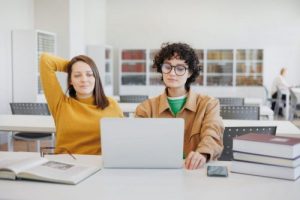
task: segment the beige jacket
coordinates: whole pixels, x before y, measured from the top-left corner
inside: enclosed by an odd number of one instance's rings
[[[223,134],[224,128],[222,120],[220,116],[220,108],[219,101],[211,97],[198,94],[190,91],[187,96],[187,100],[183,108],[176,116],[172,113],[168,103],[167,96],[166,92],[157,97],[147,100],[141,103],[137,108],[135,113],[136,117],[159,118],[183,118],[185,121],[184,148],[184,154],[187,156],[190,151],[196,151],[205,154],[209,154],[210,159],[215,159],[219,157],[222,152],[223,148]]]

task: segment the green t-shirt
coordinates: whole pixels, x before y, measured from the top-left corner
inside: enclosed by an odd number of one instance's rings
[[[172,112],[173,112],[176,116],[178,112],[182,109],[185,104],[187,99],[186,95],[179,97],[168,97],[168,102],[170,106]]]

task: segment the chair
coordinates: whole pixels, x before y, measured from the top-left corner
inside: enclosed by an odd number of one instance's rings
[[[25,115],[50,115],[50,113],[48,107],[46,103],[10,103],[12,114]],[[40,140],[52,140],[52,144],[54,147],[54,133],[48,133],[28,132],[19,132],[17,133],[13,133],[12,138],[13,139],[17,140],[30,141],[37,141],[36,150],[38,153],[40,150]],[[27,149],[28,151],[29,147],[27,144]]]
[[[260,107],[258,106],[227,106],[221,105],[220,114],[223,119],[231,119],[250,120],[259,120],[260,114]]]
[[[277,127],[275,126],[266,126],[264,127],[225,127],[224,133],[223,136],[223,140],[224,148],[222,153],[219,159],[217,160],[227,161],[231,161],[233,158],[233,154],[232,150],[233,146],[233,138],[235,137],[249,133],[266,134],[270,134],[275,135]]]
[[[289,120],[293,120],[295,116],[298,117],[297,114],[297,109],[298,99],[296,95],[292,89],[289,89],[290,93],[290,103],[289,110],[290,108],[289,113]]]
[[[220,105],[228,105],[239,106],[243,106],[244,104],[244,98],[232,97],[218,97],[218,99],[220,103]]]
[[[276,97],[274,112],[274,116],[277,116],[278,118],[280,109],[282,109],[282,113],[283,112],[285,105],[285,99],[286,97],[284,98],[285,93],[284,95],[281,89],[277,88],[277,99]]]
[[[140,103],[146,100],[147,98],[148,100],[148,96],[146,95],[120,95],[120,103]],[[124,112],[124,116],[126,117],[130,117],[131,115],[132,114],[128,112]]]
[[[276,103],[276,100],[271,97],[270,96],[269,92],[266,86],[263,86],[265,93],[265,97],[264,104],[271,108],[273,102]]]
[[[120,102],[123,103],[140,103],[146,100],[147,98],[148,100],[148,96],[146,95],[120,95]]]

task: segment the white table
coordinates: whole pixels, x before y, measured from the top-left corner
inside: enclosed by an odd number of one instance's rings
[[[260,107],[260,119],[268,118],[266,119],[271,120],[275,119],[274,118],[274,111],[270,108],[268,106],[262,105]]]
[[[273,120],[274,118],[274,113],[269,107],[262,105],[260,105],[260,117],[263,118],[267,117],[269,120]],[[136,107],[140,104],[138,103],[119,103],[120,106],[123,112],[134,113],[136,109]]]
[[[138,103],[118,103],[123,112],[134,113],[136,109],[136,107],[140,104]]]
[[[24,115],[0,115],[0,131],[19,131],[42,132],[55,132],[55,126],[52,116]],[[277,134],[289,134],[300,135],[300,130],[294,124],[289,121],[282,121],[260,120],[223,120],[225,126],[277,126]]]
[[[263,105],[263,99],[261,98],[255,98],[245,97],[244,100],[244,104],[247,105],[255,105],[259,106]]]
[[[183,169],[175,170],[169,170],[129,169],[125,170],[119,169],[103,169],[77,185],[67,185],[18,180],[16,181],[0,180],[0,199],[19,199],[28,200],[36,199],[51,200],[70,199],[75,200],[90,199],[113,200],[118,200],[122,199],[127,200],[153,200],[164,199],[181,200],[204,199],[221,200],[219,199],[241,200],[264,199],[281,200],[285,199],[292,200],[299,200],[300,194],[300,178],[296,182],[283,180],[230,173],[227,178],[215,178],[206,176],[206,165],[204,168],[192,171]],[[76,155],[77,163],[97,164],[101,163],[101,156],[92,156]],[[0,152],[0,158],[9,157],[21,157],[37,155],[32,153]],[[47,157],[52,160],[71,161],[67,155],[56,155]],[[231,162],[210,162],[209,165],[227,165],[230,170]]]
[[[289,119],[290,105],[290,91],[288,90],[282,90],[282,92],[281,90],[282,94],[286,95],[285,105],[286,104],[284,111],[284,116],[287,121]],[[298,100],[300,99],[300,88],[291,88],[291,89],[295,94],[296,95]]]
[[[13,151],[12,132],[23,132],[21,131],[36,132],[43,133],[56,132],[55,127],[55,125],[52,117],[50,116],[38,115],[0,115],[0,131],[5,131],[10,132],[8,136],[8,151]],[[38,145],[37,148],[39,149]]]
[[[300,137],[300,129],[292,123],[289,121],[281,121],[263,120],[223,120],[224,126],[227,127],[234,127],[261,126],[277,126],[276,135],[285,136],[296,137]]]
[[[0,131],[20,131],[39,132],[43,132],[47,133],[51,132],[55,132],[55,125],[52,116],[36,115],[0,115]]]
[[[299,101],[300,101],[300,88],[298,87],[296,88],[291,88],[294,93],[296,94],[298,101]],[[299,104],[300,102],[298,102]]]

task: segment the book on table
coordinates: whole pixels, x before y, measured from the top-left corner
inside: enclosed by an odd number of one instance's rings
[[[265,164],[282,166],[291,167],[296,167],[300,165],[300,156],[294,159],[290,159],[277,157],[254,154],[242,152],[235,152],[234,150],[233,155],[234,160],[251,162],[255,162]]]
[[[100,166],[93,165],[89,166],[89,165],[78,164],[68,163],[57,161],[52,161],[45,158],[31,157],[32,158],[20,159],[0,159],[0,179],[8,179],[12,180],[21,179],[49,182],[66,184],[70,184],[74,185],[85,179],[100,170]]]
[[[270,165],[258,163],[233,160],[231,168],[231,172],[250,175],[254,175],[259,176],[276,178],[290,180],[296,180],[299,178],[300,174],[300,166],[294,167],[287,167],[275,165]]]
[[[300,138],[283,137],[270,135],[249,133],[241,136],[239,136],[233,139],[233,158],[231,171],[237,173],[261,176],[277,178],[291,180],[295,180],[299,178],[300,174]]]
[[[240,136],[233,139],[233,151],[249,153],[261,155],[279,157],[279,158],[296,159],[300,154],[300,138],[283,137],[265,134],[260,134],[251,133]]]

